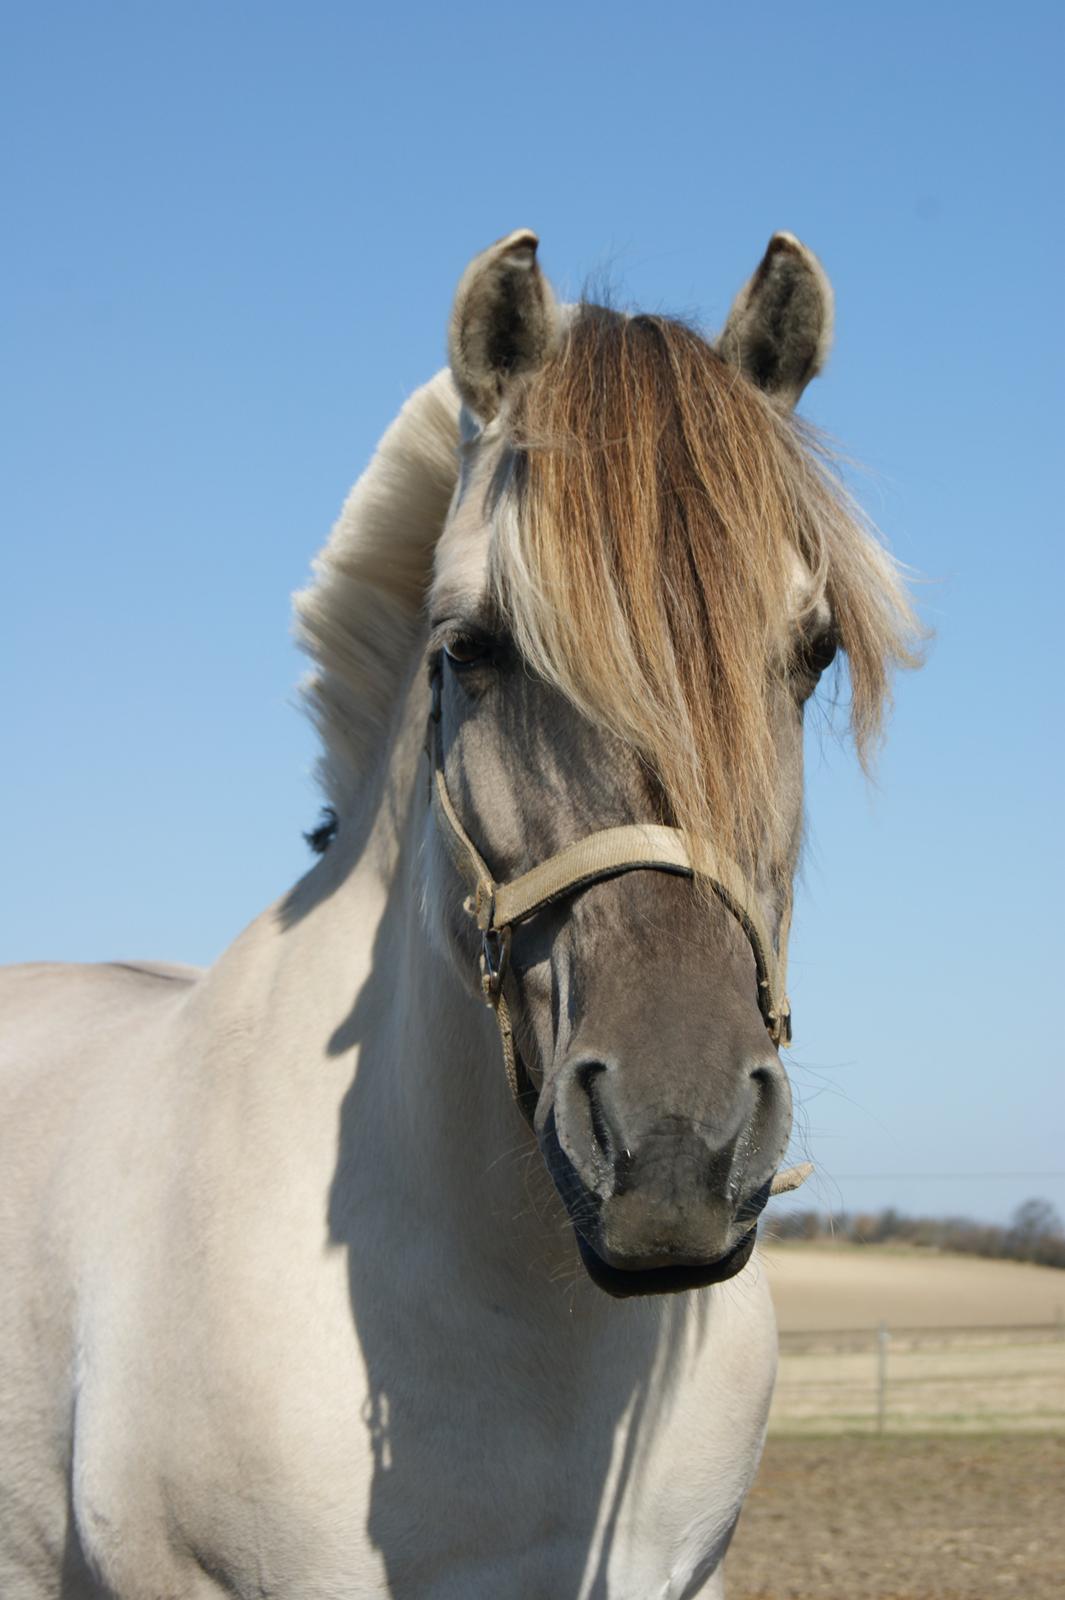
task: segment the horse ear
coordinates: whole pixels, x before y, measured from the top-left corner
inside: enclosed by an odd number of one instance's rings
[[[459,283],[449,325],[449,356],[452,373],[461,398],[483,423],[491,420],[501,408],[511,383],[536,371],[544,363],[557,337],[559,322],[556,300],[536,261],[538,237],[529,230],[519,230],[495,243],[471,262]]]
[[[821,370],[831,345],[834,297],[829,281],[817,257],[788,232],[775,233],[757,270],[737,296],[716,346],[720,356],[737,366],[782,409],[793,409],[808,382]]]

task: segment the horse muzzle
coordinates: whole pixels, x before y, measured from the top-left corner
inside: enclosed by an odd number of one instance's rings
[[[786,1073],[778,1060],[763,1059],[739,1076],[728,1119],[704,1120],[678,1109],[648,1114],[647,1105],[626,1093],[625,1072],[585,1060],[561,1068],[539,1139],[547,1164],[575,1227],[584,1265],[599,1287],[616,1296],[673,1292],[723,1281],[742,1270],[754,1247],[756,1220],[774,1187],[774,1178],[791,1130],[791,1100]]]

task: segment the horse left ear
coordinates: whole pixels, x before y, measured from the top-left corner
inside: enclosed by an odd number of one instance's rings
[[[511,383],[536,371],[544,363],[558,335],[558,310],[551,288],[540,271],[536,258],[539,239],[531,230],[519,230],[493,244],[469,264],[459,284],[449,324],[449,356],[452,373],[461,398],[482,422],[488,423],[501,409]]]
[[[808,383],[821,369],[831,347],[834,298],[829,281],[817,257],[788,232],[775,233],[757,270],[737,296],[716,346],[720,356],[737,366],[782,409],[792,410]]]

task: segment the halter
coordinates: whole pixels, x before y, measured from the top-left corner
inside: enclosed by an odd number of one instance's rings
[[[431,704],[425,745],[431,768],[431,800],[434,817],[453,863],[469,891],[463,907],[480,932],[479,983],[484,1001],[497,1017],[508,1084],[523,1115],[531,1126],[537,1094],[514,1043],[511,1017],[503,989],[512,929],[544,908],[592,884],[635,870],[656,870],[692,878],[697,870],[740,924],[752,948],[757,974],[757,1001],[770,1038],[777,1047],[791,1042],[791,1012],[784,985],[790,905],[782,923],[777,951],[752,889],[739,865],[702,839],[694,862],[680,829],[651,823],[609,828],[585,836],[509,882],[498,884],[461,823],[447,788],[440,732],[443,667],[437,658],[430,667]]]

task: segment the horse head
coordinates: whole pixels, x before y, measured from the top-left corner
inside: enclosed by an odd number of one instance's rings
[[[782,972],[802,822],[802,715],[819,677],[841,647],[849,659],[856,731],[867,738],[883,701],[885,662],[903,656],[907,606],[890,564],[864,531],[791,413],[828,351],[833,296],[818,261],[790,235],[777,234],[714,345],[680,322],[589,305],[560,308],[538,267],[536,236],[519,231],[475,259],[460,284],[450,326],[451,371],[462,402],[460,479],[438,547],[430,597],[431,753],[438,793],[431,826],[441,935],[462,976],[499,1010],[506,1062],[595,1282],[618,1296],[721,1282],[742,1269],[790,1136],[792,1096],[778,1049],[789,1031]]]

